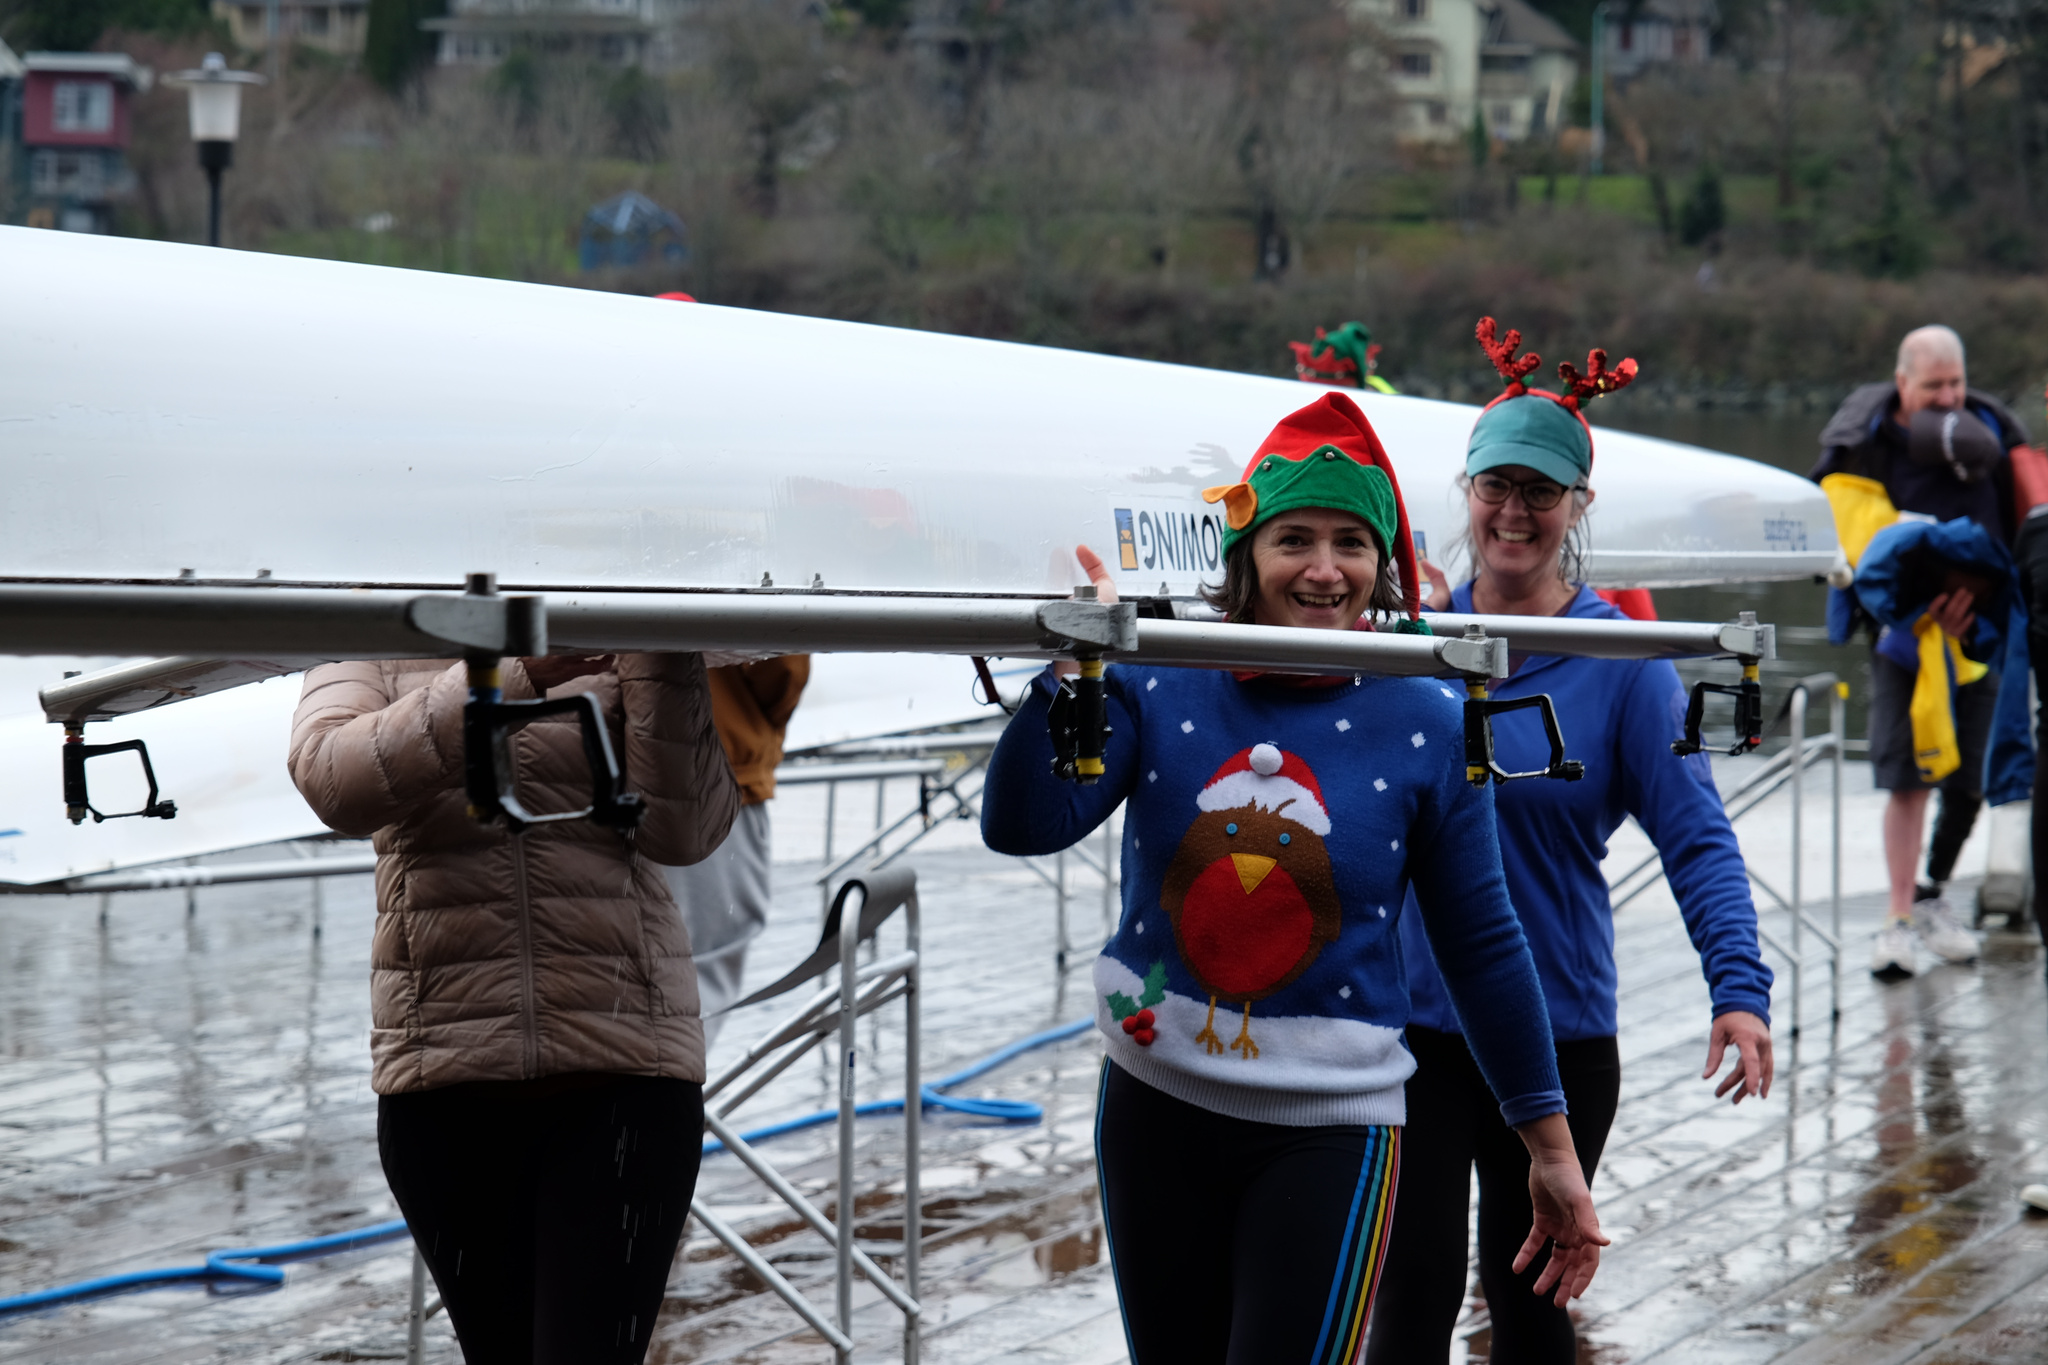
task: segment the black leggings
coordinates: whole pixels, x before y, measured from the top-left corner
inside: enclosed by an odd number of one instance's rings
[[[1572,1364],[1578,1357],[1569,1313],[1534,1293],[1532,1285],[1549,1258],[1542,1254],[1519,1276],[1509,1266],[1530,1231],[1529,1156],[1519,1136],[1506,1123],[1463,1038],[1410,1025],[1406,1035],[1419,1069],[1406,1085],[1408,1118],[1392,1242],[1366,1356],[1367,1365],[1403,1365],[1446,1361],[1467,1281],[1469,1192],[1475,1163],[1480,1185],[1478,1232],[1480,1277],[1492,1324],[1489,1360],[1495,1365]],[[1614,1038],[1559,1042],[1557,1056],[1573,1141],[1589,1185],[1616,1111],[1621,1077]]]
[[[1960,853],[1968,839],[1983,804],[1983,797],[1958,784],[1943,783],[1938,788],[1938,813],[1930,842],[1927,861],[1927,880],[1938,888],[1950,880]],[[1981,784],[1981,773],[1975,780]]]
[[[1173,1098],[1105,1062],[1096,1136],[1105,1217],[1132,1365],[1342,1365],[1354,1360],[1383,1256],[1402,1131],[1392,1126],[1290,1127],[1231,1118]]]
[[[641,1365],[661,1303],[700,1165],[703,1116],[702,1086],[682,1080],[591,1073],[520,1082],[471,1083],[380,1098],[378,1144],[387,1180],[439,1289],[468,1365]]]

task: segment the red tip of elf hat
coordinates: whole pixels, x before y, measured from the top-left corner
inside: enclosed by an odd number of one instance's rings
[[[1203,491],[1206,501],[1223,503],[1233,529],[1247,525],[1256,514],[1256,496],[1249,483],[1262,460],[1272,457],[1298,462],[1326,447],[1335,447],[1362,466],[1380,469],[1392,490],[1397,526],[1390,551],[1399,569],[1405,613],[1412,619],[1420,619],[1420,582],[1409,519],[1394,467],[1366,416],[1354,400],[1342,392],[1331,392],[1282,419],[1250,458],[1238,484]]]

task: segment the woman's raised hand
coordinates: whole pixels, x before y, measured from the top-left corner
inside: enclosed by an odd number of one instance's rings
[[[559,655],[526,658],[521,661],[536,691],[544,694],[550,689],[564,684],[578,677],[605,672],[612,667],[614,656],[608,654],[584,656]]]
[[[1434,611],[1448,611],[1452,605],[1451,590],[1446,572],[1425,557],[1418,556],[1418,565],[1426,585],[1420,595],[1422,607]]]
[[[1087,546],[1083,545],[1075,548],[1075,557],[1097,590],[1097,601],[1114,604],[1119,598],[1112,577],[1106,563]],[[1054,674],[1061,677],[1075,676],[1078,672],[1078,664],[1061,659],[1053,664]]]
[[[1517,1129],[1531,1153],[1530,1191],[1534,1217],[1530,1234],[1511,1265],[1517,1275],[1530,1265],[1547,1244],[1550,1248],[1549,1260],[1533,1287],[1537,1295],[1554,1291],[1553,1302],[1560,1308],[1583,1293],[1597,1273],[1601,1248],[1611,1241],[1601,1233],[1593,1203],[1563,1114],[1553,1114]]]
[[[1076,546],[1075,557],[1097,590],[1098,600],[1107,603],[1114,603],[1119,600],[1112,576],[1105,562],[1086,545]]]

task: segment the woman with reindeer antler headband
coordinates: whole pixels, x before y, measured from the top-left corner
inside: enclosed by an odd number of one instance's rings
[[[1617,1107],[1620,1080],[1612,911],[1601,865],[1607,838],[1633,815],[1655,843],[1710,988],[1713,1012],[1704,1078],[1712,1079],[1731,1047],[1738,1061],[1715,1095],[1767,1095],[1773,1074],[1768,1008],[1772,975],[1761,959],[1745,867],[1704,755],[1675,758],[1668,743],[1680,730],[1687,694],[1670,662],[1518,656],[1499,697],[1549,693],[1574,752],[1587,756],[1584,781],[1507,783],[1496,794],[1496,822],[1510,894],[1542,979],[1575,1149],[1589,1185]],[[1529,1211],[1530,1158],[1499,1119],[1447,995],[1431,945],[1406,913],[1399,924],[1413,1008],[1406,1036],[1419,1068],[1408,1084],[1408,1122],[1388,1264],[1365,1358],[1376,1365],[1445,1360],[1466,1286],[1469,1188],[1476,1165],[1480,1186],[1478,1265],[1492,1324],[1493,1360],[1569,1364],[1577,1359],[1574,1328],[1565,1310],[1529,1291],[1542,1257],[1517,1274],[1512,1264]],[[1583,372],[1568,362],[1559,366],[1564,392],[1533,391],[1524,384],[1540,357],[1516,354],[1522,337],[1484,318],[1476,335],[1507,386],[1472,428],[1464,478],[1472,579],[1452,590],[1431,564],[1431,607],[1466,612],[1620,619],[1623,614],[1584,584],[1579,534],[1592,501],[1593,438],[1583,406],[1635,379],[1633,359],[1609,370],[1605,351],[1594,349]],[[1527,712],[1495,721],[1502,762],[1537,769],[1548,746]]]

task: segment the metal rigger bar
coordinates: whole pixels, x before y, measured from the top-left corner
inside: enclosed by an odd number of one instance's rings
[[[1083,665],[1056,726],[1062,770],[1082,782],[1099,777],[1108,734],[1100,681],[1104,660],[1287,672],[1460,677],[1467,681],[1467,775],[1477,783],[1538,775],[1570,779],[1574,771],[1548,698],[1491,701],[1477,690],[1508,673],[1508,649],[1613,658],[1735,653],[1746,669],[1741,684],[1697,686],[1682,753],[1698,745],[1698,715],[1706,690],[1737,693],[1737,749],[1754,748],[1761,713],[1755,662],[1774,653],[1772,631],[1748,614],[1733,624],[1613,622],[1554,618],[1439,616],[1436,635],[1306,630],[1138,617],[1135,603],[1100,603],[1087,588],[1064,600],[777,592],[567,592],[549,597],[498,594],[489,575],[474,575],[465,594],[247,586],[0,584],[0,649],[19,654],[178,650],[156,674],[134,664],[93,679],[70,679],[44,696],[46,714],[66,722],[150,704],[234,674],[196,667],[199,654],[291,660],[463,656],[471,669],[470,798],[481,819],[503,819],[515,829],[545,818],[592,818],[629,827],[638,807],[618,786],[608,738],[589,697],[506,703],[493,676],[502,655],[673,650],[749,653],[887,651],[1079,659]],[[594,784],[589,806],[547,817],[523,809],[510,787],[503,746],[516,726],[556,711],[577,714]],[[1537,773],[1508,773],[1492,759],[1491,721],[1501,710],[1539,708],[1552,746],[1551,762]]]

